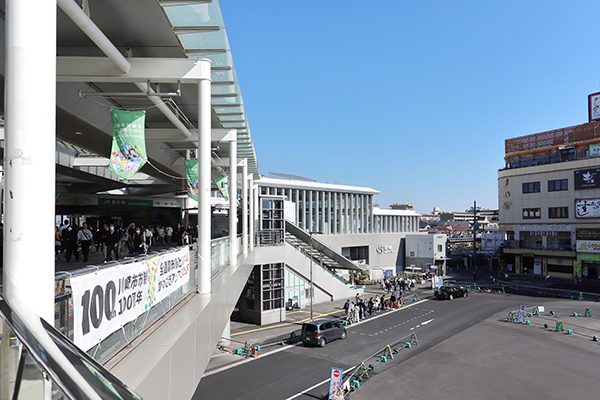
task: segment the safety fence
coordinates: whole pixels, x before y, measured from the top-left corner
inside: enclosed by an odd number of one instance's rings
[[[198,285],[198,270],[199,266],[197,244],[189,245],[189,277],[187,282],[152,304],[132,320],[125,323],[118,329],[104,337],[91,348],[87,352],[98,361],[102,363],[107,361],[141,335],[152,325],[183,301],[191,294],[196,292]],[[91,274],[115,272],[118,276],[118,270],[129,268],[136,263],[147,261],[152,262],[158,257],[164,259],[186,247],[175,247],[165,251],[151,253],[141,257],[129,257],[114,262],[67,272],[58,272],[55,278],[55,328],[73,341],[77,342],[75,336],[75,314],[82,311],[75,309],[77,303],[73,296],[71,280]],[[101,323],[135,307],[137,301],[139,303],[143,293],[129,296],[125,298],[121,296],[121,284],[115,281],[116,285],[101,287],[99,291],[94,288],[87,300],[87,310],[83,304],[85,316],[91,317],[87,324],[88,329],[98,328]],[[211,240],[211,275],[214,275],[230,262],[229,248],[230,248],[229,237]],[[130,276],[126,279],[135,278],[126,283],[122,283],[123,287],[137,280],[138,285],[143,281],[142,277]],[[110,301],[109,291],[113,297]],[[109,307],[113,312],[108,312]]]
[[[591,307],[561,306],[553,305],[551,310],[546,311],[544,306],[523,307],[522,309],[509,311],[505,322],[518,323],[526,325],[541,325],[544,329],[548,329],[554,332],[562,332],[568,335],[577,335],[593,342],[598,342],[600,334],[600,318],[593,315],[598,313],[599,309],[595,309]],[[528,307],[531,311],[526,311]]]
[[[487,284],[481,284],[467,285],[467,289],[471,291],[476,290],[484,292],[497,292],[506,293],[504,292],[523,294],[531,296],[548,297],[568,299],[579,300],[587,300],[600,301],[600,294],[591,292],[553,288],[542,286],[524,284],[521,282],[499,280],[495,280],[495,282]]]
[[[387,345],[375,353],[368,357],[355,367],[353,369],[351,374],[346,378],[342,385],[345,397],[351,392],[359,389],[361,384],[365,379],[369,379],[369,372],[374,371],[380,363],[386,363],[394,359],[394,355],[399,353],[402,349],[410,349],[414,344],[418,345],[417,335],[413,332]]]

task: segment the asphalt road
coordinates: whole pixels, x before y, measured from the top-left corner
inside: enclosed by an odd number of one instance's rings
[[[267,357],[263,357],[202,379],[193,398],[198,399],[292,399],[322,399],[327,397],[331,367],[340,367],[347,371],[388,344],[409,336],[412,332],[416,333],[419,345],[408,349],[403,349],[388,363],[380,363],[370,374],[373,378],[407,361],[419,356],[433,347],[480,323],[489,317],[504,310],[516,309],[521,302],[531,300],[520,296],[472,293],[469,297],[448,301],[426,300],[394,312],[383,313],[380,317],[366,320],[366,322],[348,327],[348,339],[333,341],[323,348],[294,346]]]

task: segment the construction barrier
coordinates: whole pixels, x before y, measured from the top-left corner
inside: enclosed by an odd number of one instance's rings
[[[394,359],[393,355],[398,353],[402,349],[407,348],[411,348],[412,344],[418,344],[418,340],[416,335],[414,332],[402,338],[397,341],[385,346],[384,348],[361,362],[355,370],[346,380],[342,385],[344,389],[345,393],[358,389],[363,379],[369,379],[369,371],[374,370],[379,363],[386,363],[390,360]],[[395,347],[407,338],[410,338],[401,347]],[[375,358],[376,362],[367,365],[366,363]]]

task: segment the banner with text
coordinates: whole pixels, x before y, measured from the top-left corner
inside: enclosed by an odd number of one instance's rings
[[[226,177],[217,177],[213,178],[214,181],[217,187],[227,202],[229,199],[228,176],[224,176]]]
[[[126,324],[145,312],[189,281],[190,273],[189,250],[187,246],[178,250],[127,264],[101,269],[96,272],[72,277],[71,280],[74,316],[74,343],[86,351]]]
[[[600,199],[575,199],[575,218],[600,218]]]
[[[343,400],[344,398],[342,386],[343,372],[343,368],[338,368],[332,367],[331,371],[329,392],[328,400]]]
[[[189,197],[194,200],[198,201],[198,159],[192,159],[190,160],[184,160],[185,169],[186,173],[187,185],[187,192]]]
[[[123,179],[128,179],[134,176],[142,167],[147,161],[144,130],[145,126],[145,111],[128,111],[116,109],[110,109],[113,132],[113,136],[111,154],[110,158],[109,169]]]

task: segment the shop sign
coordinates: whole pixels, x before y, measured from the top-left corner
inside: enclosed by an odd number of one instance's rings
[[[588,118],[589,122],[595,121],[600,119],[600,92],[596,92],[588,95]]]
[[[600,262],[600,254],[586,254],[578,253],[577,256],[577,261],[591,261]]]
[[[577,240],[576,243],[576,252],[596,253],[600,253],[600,241],[582,240]]]
[[[153,207],[153,200],[129,199],[120,199],[98,198],[98,205],[121,206],[136,206]]]
[[[599,174],[600,172],[600,168],[589,168],[591,169],[578,170],[574,171],[575,185],[575,190],[600,188],[600,178]]]
[[[598,229],[591,229],[587,228],[585,229],[577,229],[576,232],[576,239],[579,240],[600,240],[600,228]]]
[[[600,218],[600,199],[576,199],[575,202],[575,218]]]
[[[590,144],[589,147],[589,151],[590,157],[599,157],[600,155],[600,145],[596,144]]]
[[[377,253],[380,254],[389,254],[393,252],[392,247],[391,245],[379,245],[376,250]]]

